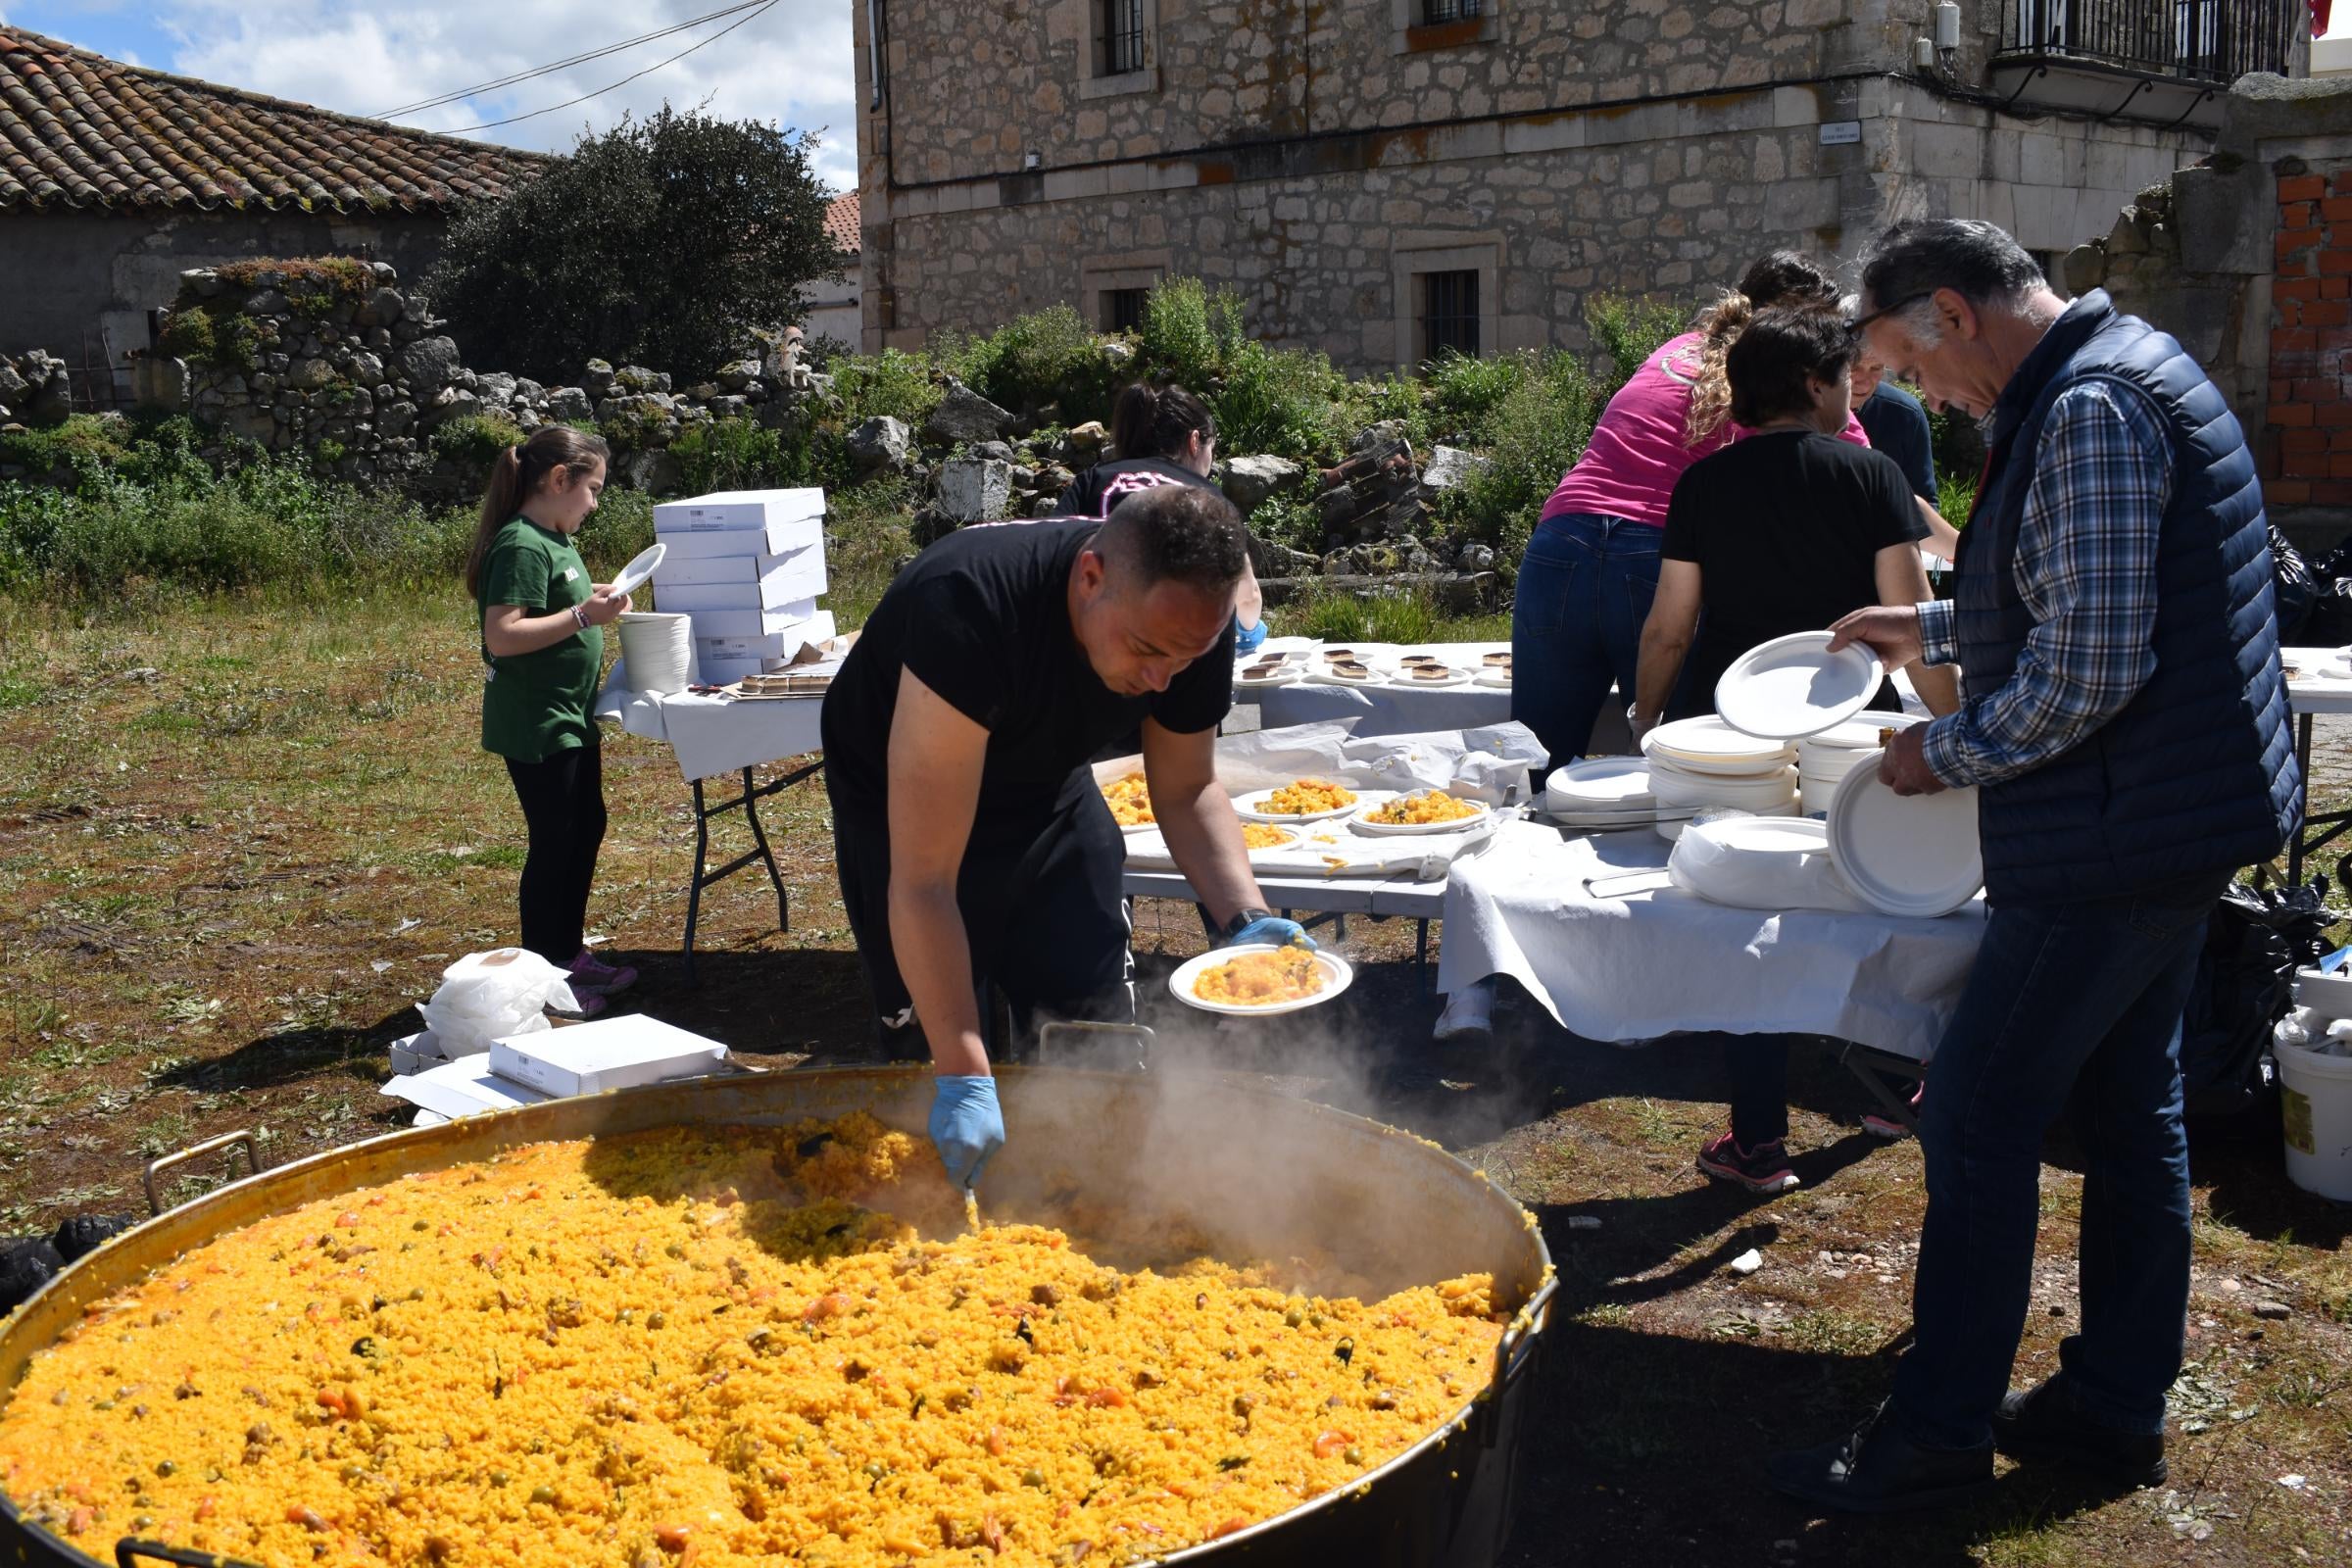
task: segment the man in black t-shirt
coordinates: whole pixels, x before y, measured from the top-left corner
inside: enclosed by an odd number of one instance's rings
[[[1231,942],[1304,940],[1299,926],[1271,916],[1250,871],[1238,821],[1214,772],[1213,732],[1231,705],[1233,600],[1247,558],[1246,534],[1232,506],[1208,490],[1166,485],[1130,496],[1107,518],[969,526],[932,545],[900,574],[869,617],[825,699],[822,729],[844,904],[890,1045],[927,1044],[940,1086],[930,1130],[953,1179],[967,1188],[1004,1137],[980,1019],[987,986],[1004,990],[1024,1032],[1039,1014],[1131,1022],[1135,1013],[1122,881],[1124,840],[1085,763],[1106,743],[1140,726],[1152,808],[1176,863]]]

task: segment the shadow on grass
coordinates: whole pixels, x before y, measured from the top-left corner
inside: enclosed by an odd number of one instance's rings
[[[1910,1568],[1960,1568],[1984,1561],[1984,1544],[2048,1528],[2109,1500],[2109,1494],[2074,1485],[2057,1473],[2010,1468],[1981,1499],[1938,1513],[1811,1523],[1812,1510],[1769,1492],[1763,1474],[1768,1453],[1836,1440],[1881,1399],[1890,1382],[1896,1344],[1860,1357],[1810,1353],[1741,1339],[1664,1336],[1581,1320],[1557,1313],[1539,1385],[1533,1390],[1512,1533],[1499,1562],[1511,1568],[1584,1562],[1867,1564],[1898,1561]],[[1802,1539],[1802,1558],[1775,1551],[1775,1543]]]
[[[344,1076],[374,1086],[390,1074],[387,1054],[389,1043],[423,1027],[414,1007],[404,1007],[374,1024],[363,1027],[323,1026],[287,1029],[255,1038],[219,1056],[184,1062],[158,1076],[156,1083],[201,1092],[272,1087],[311,1077]]]

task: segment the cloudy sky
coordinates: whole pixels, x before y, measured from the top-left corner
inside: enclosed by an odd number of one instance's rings
[[[138,64],[356,114],[373,115],[610,46],[736,4],[740,0],[638,0],[626,6],[583,0],[405,0],[396,7],[346,0],[0,0],[0,20]],[[560,150],[630,111],[702,106],[725,118],[764,120],[822,135],[817,172],[830,186],[846,189],[856,184],[853,44],[848,0],[777,0],[762,11],[743,12],[520,83],[396,119],[427,129],[457,131],[543,109],[595,92],[703,41],[709,46],[590,101],[472,134],[519,147]]]

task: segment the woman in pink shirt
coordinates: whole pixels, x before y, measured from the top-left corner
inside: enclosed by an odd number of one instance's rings
[[[1750,264],[1738,288],[1700,316],[1692,330],[1662,345],[1610,400],[1584,453],[1548,501],[1521,564],[1513,613],[1514,716],[1534,730],[1557,766],[1583,755],[1612,681],[1630,698],[1636,682],[1640,636],[1658,581],[1660,542],[1674,484],[1693,463],[1734,440],[1724,359],[1754,312],[1775,304],[1835,306],[1838,287],[1825,270],[1796,252],[1777,251]]]

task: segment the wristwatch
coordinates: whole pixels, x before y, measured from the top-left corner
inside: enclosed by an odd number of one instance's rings
[[[1225,940],[1231,940],[1250,925],[1259,920],[1271,917],[1272,911],[1264,908],[1247,907],[1240,910],[1223,928],[1220,934]]]

